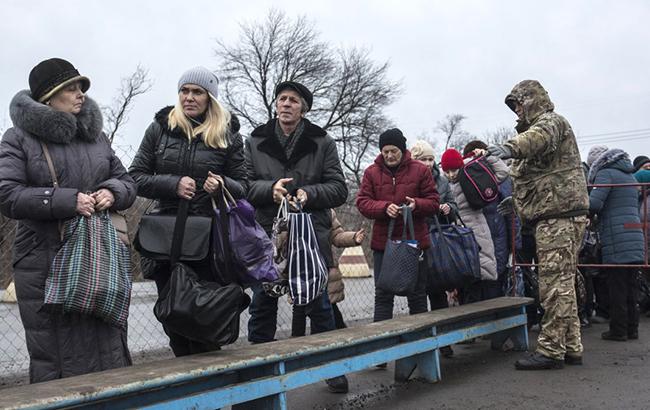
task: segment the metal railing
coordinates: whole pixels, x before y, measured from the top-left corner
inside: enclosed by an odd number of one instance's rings
[[[587,188],[612,188],[635,187],[640,188],[641,207],[640,210],[640,224],[626,224],[623,228],[634,229],[641,229],[643,234],[644,252],[643,263],[639,264],[586,264],[578,263],[578,268],[641,268],[646,269],[650,268],[649,257],[649,245],[650,221],[648,221],[648,191],[650,188],[650,183],[627,183],[625,184],[590,184]],[[536,267],[538,264],[519,262],[515,256],[517,252],[516,241],[517,235],[516,218],[512,218],[511,225],[511,244],[512,266],[511,273],[513,283],[516,285],[517,280],[516,267]],[[512,285],[513,296],[517,287]]]

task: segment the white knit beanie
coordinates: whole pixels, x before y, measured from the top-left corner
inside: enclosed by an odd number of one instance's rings
[[[197,67],[190,69],[183,73],[178,82],[178,91],[179,93],[184,84],[194,84],[203,88],[216,100],[218,96],[218,85],[219,81],[216,75],[204,67]]]
[[[596,160],[597,160],[600,155],[609,150],[608,146],[602,145],[595,145],[590,149],[587,157],[587,161],[586,161],[588,166],[591,167]]]
[[[417,140],[410,150],[412,155],[413,159],[419,159],[428,156],[434,157],[434,150],[430,143],[426,141],[422,140]]]

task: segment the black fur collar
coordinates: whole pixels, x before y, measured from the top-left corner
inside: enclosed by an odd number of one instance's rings
[[[103,122],[101,112],[96,102],[87,96],[79,114],[75,115],[54,110],[49,106],[33,100],[29,90],[22,90],[15,95],[10,104],[10,116],[15,127],[19,128],[46,142],[67,144],[76,137],[88,141],[93,141],[99,138],[102,133]]]
[[[313,124],[308,119],[303,119],[305,122],[305,127],[303,132],[292,151],[291,158],[287,158],[285,151],[275,134],[275,126],[277,118],[258,127],[252,132],[251,137],[260,138],[265,139],[257,145],[259,150],[284,163],[293,164],[304,156],[317,150],[319,145],[313,139],[325,137],[328,134],[323,129]]]

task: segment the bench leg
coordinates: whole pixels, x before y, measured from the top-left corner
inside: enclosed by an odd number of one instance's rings
[[[271,396],[258,399],[243,403],[236,404],[232,406],[232,410],[287,410],[286,399],[286,394],[283,392],[276,395]]]
[[[395,365],[395,381],[399,383],[407,382],[417,368],[419,376],[432,383],[439,381],[441,378],[439,355],[439,349],[435,349],[431,351],[418,354],[414,356],[396,360]],[[432,336],[436,336],[436,329],[432,328]]]
[[[528,351],[528,331],[527,326],[525,323],[524,325],[503,331],[495,333],[491,336],[491,348],[494,350],[501,350],[508,351],[512,350],[517,351]],[[521,307],[521,314],[526,315],[525,307]]]
[[[286,392],[280,392],[280,393],[242,403],[232,405],[232,410],[287,410]],[[285,367],[284,362],[281,362],[274,366],[273,374],[277,375],[281,375],[285,374]]]

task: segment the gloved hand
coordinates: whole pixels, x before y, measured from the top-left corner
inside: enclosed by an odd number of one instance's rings
[[[514,213],[514,206],[512,196],[509,196],[505,198],[497,205],[497,211],[500,215],[505,216],[506,216],[510,215]]]
[[[490,154],[491,155],[498,157],[503,160],[507,159],[512,158],[512,153],[510,149],[506,146],[502,145],[490,145],[492,146],[488,146],[487,150]]]

